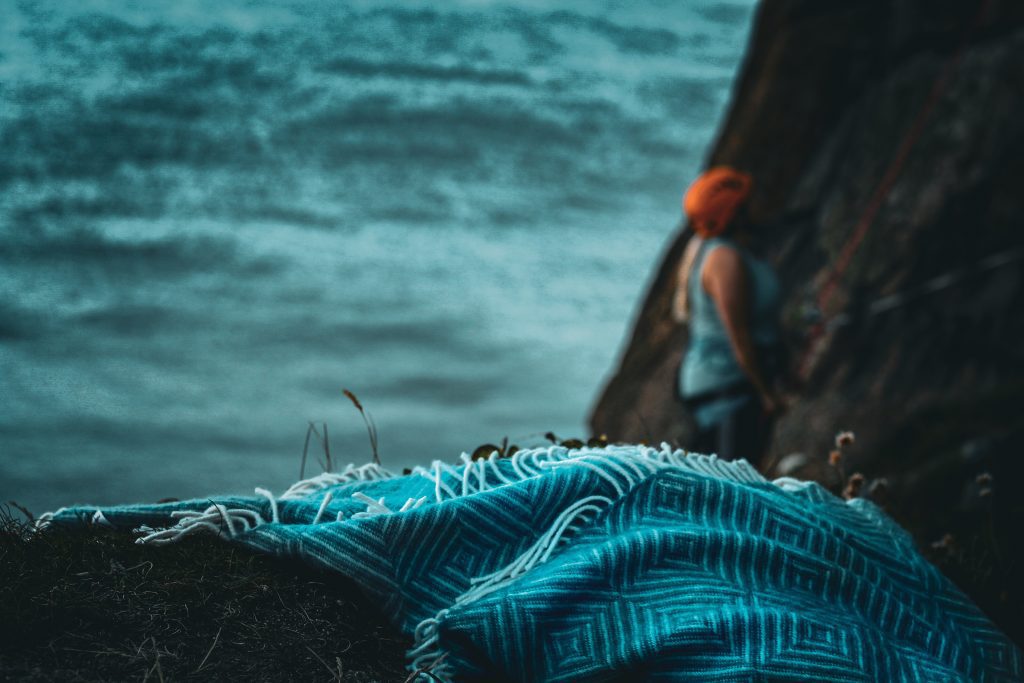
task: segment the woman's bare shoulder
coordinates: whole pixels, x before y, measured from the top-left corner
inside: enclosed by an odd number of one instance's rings
[[[724,242],[710,245],[705,257],[702,270],[702,281],[709,277],[729,277],[743,273],[743,258],[739,251],[734,245]]]

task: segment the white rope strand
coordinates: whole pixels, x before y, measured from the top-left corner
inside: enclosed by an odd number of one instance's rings
[[[269,490],[258,487],[255,489],[255,493],[268,499],[271,507],[272,521],[276,523],[280,522],[279,511],[277,501]]]
[[[333,495],[329,490],[324,496],[317,513],[312,523],[312,524],[319,524],[327,508],[333,497]]]
[[[503,474],[499,465],[498,464],[500,457],[497,452],[493,452],[487,460],[496,478],[504,485],[515,483],[516,482]]]

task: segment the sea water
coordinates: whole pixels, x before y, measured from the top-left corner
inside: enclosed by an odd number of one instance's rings
[[[284,487],[298,476],[307,424],[327,422],[333,461],[365,463],[371,455],[362,420],[341,389],[353,390],[377,421],[382,462],[395,469],[457,456],[487,441],[538,445],[549,430],[564,438],[584,435],[587,412],[612,369],[657,260],[680,221],[680,191],[701,166],[723,116],[750,30],[755,0],[504,2],[465,0],[436,4],[408,1],[12,0],[0,4],[0,497],[40,510],[74,502],[112,503]],[[314,437],[306,474],[320,471]]]

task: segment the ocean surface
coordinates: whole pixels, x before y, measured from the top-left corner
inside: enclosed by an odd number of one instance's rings
[[[365,463],[371,454],[363,422],[341,389],[353,390],[377,421],[382,462],[395,469],[458,454],[506,436],[521,445],[539,445],[548,429],[563,437],[584,436],[586,414],[613,367],[653,268],[679,222],[681,190],[698,171],[724,114],[750,28],[756,0],[578,0],[559,3],[462,0],[433,5],[412,1],[4,0],[0,13],[0,503],[13,499],[37,512],[73,502],[112,503],[284,487],[297,478],[308,421],[327,422],[334,461]]]

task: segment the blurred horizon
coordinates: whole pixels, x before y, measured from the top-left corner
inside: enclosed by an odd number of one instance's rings
[[[445,459],[506,436],[522,445],[540,444],[548,429],[563,437],[584,436],[586,412],[615,364],[653,267],[679,221],[679,193],[703,162],[723,116],[749,33],[756,0],[692,2],[575,2],[554,13],[541,3],[455,2],[438,12],[418,3],[349,2],[342,6],[262,0],[229,3],[84,1],[69,7],[53,0],[0,7],[0,259],[0,394],[0,501],[15,500],[36,512],[76,502],[104,504],[285,487],[297,477],[307,421],[328,422],[335,463],[364,462],[371,456],[364,425],[341,391],[352,389],[378,422],[383,464],[393,469]]]

